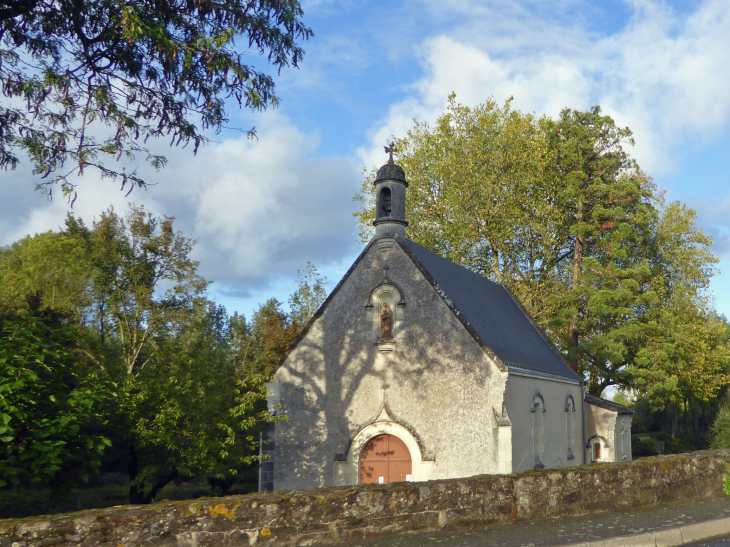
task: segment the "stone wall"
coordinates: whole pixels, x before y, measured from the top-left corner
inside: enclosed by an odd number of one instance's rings
[[[599,464],[560,469],[530,471],[516,475],[488,475],[432,482],[342,487],[256,494],[190,501],[162,502],[147,506],[126,506],[61,515],[0,521],[0,547],[63,546],[264,546],[345,545],[357,539],[453,525],[484,527],[541,518],[644,507],[701,497],[722,495],[722,478],[730,463],[730,451],[723,450],[639,459],[631,463]]]

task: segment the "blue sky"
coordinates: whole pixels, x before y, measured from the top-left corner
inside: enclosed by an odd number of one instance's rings
[[[435,121],[453,90],[464,104],[476,105],[491,96],[500,102],[513,95],[513,108],[554,116],[564,107],[585,109],[596,103],[635,134],[634,156],[666,191],[668,200],[681,200],[697,210],[700,227],[713,236],[722,271],[713,282],[717,310],[730,317],[730,26],[728,0],[690,0],[685,2],[548,0],[420,0],[388,1],[311,0],[303,2],[306,23],[314,30],[314,38],[303,44],[306,54],[299,70],[284,70],[277,78],[281,107],[262,113],[231,110],[232,123],[245,128],[256,125],[260,139],[248,142],[237,132],[223,132],[197,154],[158,145],[171,161],[160,174],[139,168],[155,186],[126,196],[91,172],[81,181],[74,212],[88,220],[110,205],[121,211],[130,200],[156,213],[175,216],[179,229],[199,242],[194,253],[206,278],[213,280],[211,298],[249,317],[257,305],[274,295],[284,302],[296,286],[296,271],[311,261],[329,278],[331,289],[361,250],[352,213],[357,206],[351,200],[362,182],[362,172],[385,161],[382,146],[391,135],[403,135],[414,119]],[[33,191],[33,179],[26,165],[15,172],[0,174],[0,244],[8,244],[24,234],[59,228],[70,205],[61,198],[49,202]]]

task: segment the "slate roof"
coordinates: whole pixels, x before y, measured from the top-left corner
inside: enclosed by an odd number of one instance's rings
[[[621,415],[633,414],[633,411],[627,407],[618,404],[611,401],[593,396],[587,393],[584,398],[585,402],[611,411],[616,412]]]
[[[490,348],[503,363],[512,369],[520,369],[560,377],[578,382],[580,378],[563,360],[521,306],[504,287],[446,259],[435,253],[407,239],[398,238],[404,248],[427,278],[440,287],[456,308],[464,317],[484,344]]]

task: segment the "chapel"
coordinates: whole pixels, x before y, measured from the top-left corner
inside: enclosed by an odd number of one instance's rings
[[[263,451],[268,457],[260,468],[260,490],[286,490],[341,485],[455,478],[484,474],[508,474],[538,468],[558,468],[594,462],[631,461],[631,409],[587,394],[585,381],[574,372],[513,294],[507,289],[407,239],[406,198],[408,183],[403,169],[394,163],[391,152],[390,160],[380,168],[374,181],[376,200],[375,235],[291,347],[269,384],[269,410],[287,418],[276,423],[264,436]]]

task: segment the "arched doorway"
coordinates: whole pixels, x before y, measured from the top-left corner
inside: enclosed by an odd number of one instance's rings
[[[412,465],[410,453],[404,442],[396,436],[388,434],[382,434],[371,439],[363,449],[360,460],[360,484],[375,483],[384,484],[409,480],[412,473]]]

